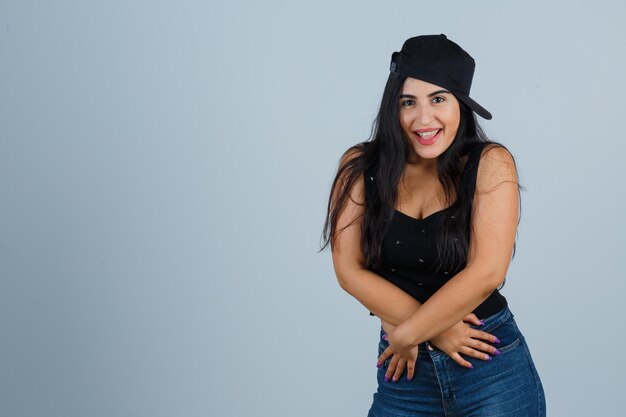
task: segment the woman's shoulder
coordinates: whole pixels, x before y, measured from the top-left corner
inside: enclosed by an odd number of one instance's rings
[[[350,147],[341,155],[337,172],[336,185],[333,200],[338,201],[341,193],[346,192],[352,201],[358,203],[359,205],[363,203],[368,193],[366,187],[364,179],[366,173],[357,171],[366,149],[368,143],[359,143]]]
[[[515,162],[511,152],[503,145],[497,142],[476,142],[468,145],[461,152],[460,158],[464,165],[466,161],[471,161],[475,165],[486,163],[493,163],[494,161],[511,162]],[[489,162],[480,162],[485,160]]]
[[[371,151],[370,147],[372,146],[372,142],[362,142],[348,148],[342,155],[340,159],[338,173],[343,180],[353,176],[362,180],[373,175],[375,168],[371,163],[366,161],[365,159],[371,160]]]
[[[496,142],[484,142],[478,145],[477,148],[481,149],[480,154],[481,152],[481,157],[489,155],[489,157],[503,159],[503,158],[512,157],[510,150],[504,145],[500,143]]]
[[[478,157],[478,162],[476,178],[476,192],[480,193],[489,191],[493,189],[503,182],[517,182],[517,172],[515,160],[511,152],[504,145],[497,143],[486,143],[481,146],[480,153]]]
[[[459,154],[463,157],[472,156],[479,158],[488,153],[495,152],[506,152],[511,153],[506,146],[498,142],[492,141],[481,141],[479,142],[472,142],[464,145],[461,150]]]

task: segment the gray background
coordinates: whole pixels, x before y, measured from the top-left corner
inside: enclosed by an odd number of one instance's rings
[[[623,328],[625,207],[623,118],[626,89],[624,6],[619,1],[484,2],[353,1],[339,2],[63,1],[0,1],[0,416],[365,416],[374,392],[379,321],[337,285],[329,250],[317,254],[329,190],[342,151],[368,137],[388,73],[389,57],[411,35],[444,33],[471,53],[478,63],[471,94],[495,116],[481,124],[490,136],[510,147],[517,160],[524,191],[517,250],[503,291],[528,342],[544,384],[550,416],[618,415],[622,407],[622,389],[626,385]]]

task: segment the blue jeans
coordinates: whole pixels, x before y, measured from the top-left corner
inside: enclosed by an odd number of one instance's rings
[[[471,327],[490,333],[500,340],[500,344],[494,344],[502,354],[492,356],[491,362],[461,354],[467,360],[473,364],[473,369],[463,367],[442,351],[426,342],[420,344],[413,380],[406,380],[406,368],[398,382],[391,381],[385,382],[384,377],[391,359],[387,359],[377,371],[378,389],[373,395],[373,401],[367,417],[406,417],[411,416],[474,417],[481,416],[496,417],[500,416],[515,417],[546,417],[546,405],[543,387],[524,337],[520,331],[508,306],[499,312],[483,320],[485,325],[471,325]],[[381,327],[378,356],[388,347],[388,342],[383,339],[384,332]],[[432,346],[433,350],[429,350],[426,346]]]

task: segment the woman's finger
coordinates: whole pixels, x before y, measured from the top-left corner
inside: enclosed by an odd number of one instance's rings
[[[389,357],[393,355],[393,351],[389,348],[391,347],[387,347],[378,358],[377,363],[377,367],[381,367],[382,365]]]
[[[411,381],[413,379],[415,368],[415,361],[408,361],[407,364],[407,380]]]
[[[398,363],[399,359],[397,355],[394,355],[391,361],[385,374],[385,382],[389,381],[392,377],[394,373]]]
[[[472,329],[471,329],[470,333],[470,337],[474,338],[475,339],[480,339],[488,341],[492,343],[500,343],[500,340],[495,336],[489,333],[480,330]]]
[[[474,349],[491,354],[495,355],[499,355],[499,353],[498,349],[488,344],[476,339],[469,339],[469,340],[466,345],[467,346]]]
[[[494,338],[499,344],[499,341],[496,337],[485,332],[472,329],[469,329],[464,345],[471,347],[475,349],[490,353],[496,349],[494,347],[482,341],[481,339],[490,341]]]
[[[476,325],[483,325],[484,323],[480,320],[478,318],[474,313],[470,313],[462,320],[465,322],[470,323]]]
[[[398,364],[395,371],[393,376],[392,379],[393,382],[397,382],[401,377],[404,370],[406,366],[406,362],[408,362],[404,359],[399,359]]]
[[[472,369],[473,367],[471,363],[461,357],[458,352],[454,352],[449,356],[456,362],[462,366],[466,368]]]
[[[487,361],[492,360],[491,356],[483,352],[481,352],[477,350],[467,346],[463,346],[459,351],[469,356],[479,359]]]

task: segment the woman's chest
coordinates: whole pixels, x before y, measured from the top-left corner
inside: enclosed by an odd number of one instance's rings
[[[444,215],[446,210],[435,213],[422,220],[417,220],[403,214],[396,210],[393,218],[383,238],[381,250],[385,263],[395,269],[428,271],[434,264],[437,258],[437,235],[440,229],[435,218]]]

